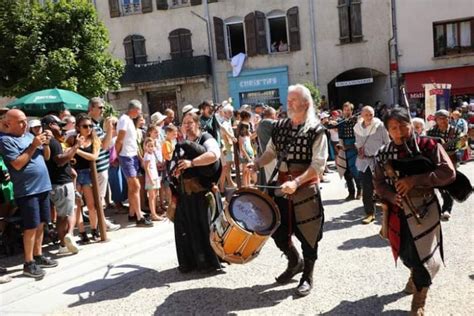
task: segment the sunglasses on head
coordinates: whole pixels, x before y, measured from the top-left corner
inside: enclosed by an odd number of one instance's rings
[[[88,129],[86,128],[91,129],[93,128],[93,125],[91,124],[85,124],[80,126],[82,127],[80,128]]]

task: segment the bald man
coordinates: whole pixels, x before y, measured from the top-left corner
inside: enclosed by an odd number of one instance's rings
[[[23,271],[23,275],[38,279],[44,277],[45,271],[41,268],[49,268],[57,266],[57,262],[42,255],[43,226],[50,221],[50,210],[49,193],[51,185],[45,160],[50,158],[49,141],[52,132],[46,131],[36,136],[28,132],[28,128],[26,115],[20,110],[14,109],[7,112],[4,119],[4,133],[0,135],[0,153],[3,157],[13,183],[14,195],[17,206],[18,205],[23,224],[24,232],[23,240],[25,261]]]

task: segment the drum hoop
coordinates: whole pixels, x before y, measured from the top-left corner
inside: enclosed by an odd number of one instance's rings
[[[233,204],[234,199],[242,195],[242,193],[251,194],[256,195],[264,200],[272,209],[274,213],[274,218],[271,227],[263,232],[259,232],[253,231],[253,233],[264,236],[270,234],[274,231],[274,228],[279,226],[281,222],[281,217],[279,209],[277,205],[271,197],[267,194],[257,189],[253,188],[245,187],[247,188],[241,188],[235,191],[232,196],[230,200],[227,208],[228,214],[228,220],[232,220],[234,223],[245,231],[248,231],[242,227],[240,227],[232,216],[231,208]]]

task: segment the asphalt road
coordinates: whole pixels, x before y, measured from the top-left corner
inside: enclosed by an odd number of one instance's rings
[[[172,223],[161,223],[150,229],[129,227],[110,234],[110,242],[85,246],[78,255],[59,258],[60,266],[49,270],[44,280],[36,281],[21,276],[21,256],[2,258],[2,264],[8,267],[15,280],[0,286],[0,315],[36,314],[69,315],[171,315],[220,315],[227,314],[250,315],[292,315],[296,314],[353,315],[404,315],[409,310],[411,298],[401,292],[410,273],[400,261],[395,265],[388,243],[378,237],[381,217],[379,212],[375,224],[362,225],[363,210],[361,201],[342,202],[346,192],[343,181],[335,174],[330,174],[330,183],[321,185],[326,219],[323,238],[320,243],[318,260],[315,267],[313,292],[305,298],[298,298],[293,295],[299,279],[285,286],[275,285],[274,278],[286,267],[286,262],[271,240],[267,242],[261,254],[249,264],[226,266],[225,273],[211,276],[199,274],[180,274],[176,269],[177,264]],[[442,222],[445,254],[445,264],[434,280],[428,295],[426,311],[428,315],[474,315],[474,236],[473,195],[467,202],[455,205],[450,222]],[[474,183],[474,162],[460,167]],[[125,216],[121,215],[117,220],[126,227]]]

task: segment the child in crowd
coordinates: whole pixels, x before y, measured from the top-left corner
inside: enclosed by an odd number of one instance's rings
[[[178,130],[176,126],[171,124],[165,127],[165,140],[162,145],[162,149],[163,159],[166,165],[164,169],[163,182],[163,186],[165,193],[165,199],[162,198],[162,201],[165,200],[169,206],[171,199],[171,191],[169,185],[169,176],[168,169],[169,162],[172,158],[178,134]]]
[[[157,125],[151,125],[147,131],[146,136],[154,140],[155,146],[155,155],[157,158],[157,169],[161,180],[163,176],[164,164],[162,152],[162,146],[161,127]],[[165,211],[163,204],[164,194],[164,189],[160,184],[159,194],[156,195],[159,197],[159,209],[157,208],[158,213],[163,214]]]
[[[151,216],[151,221],[160,221],[164,219],[156,213],[156,203],[158,191],[160,188],[161,180],[158,174],[157,165],[158,161],[156,154],[156,149],[155,140],[151,138],[146,138],[143,145],[144,155],[145,183],[145,188],[148,194],[148,199]]]
[[[242,172],[242,185],[245,187],[251,186],[250,185],[251,176],[250,169],[247,168],[247,164],[251,162],[255,156],[254,151],[252,145],[250,125],[251,114],[247,111],[242,111],[240,115],[241,119],[238,130],[239,130],[239,141],[240,157],[240,161],[242,164],[241,168]]]

